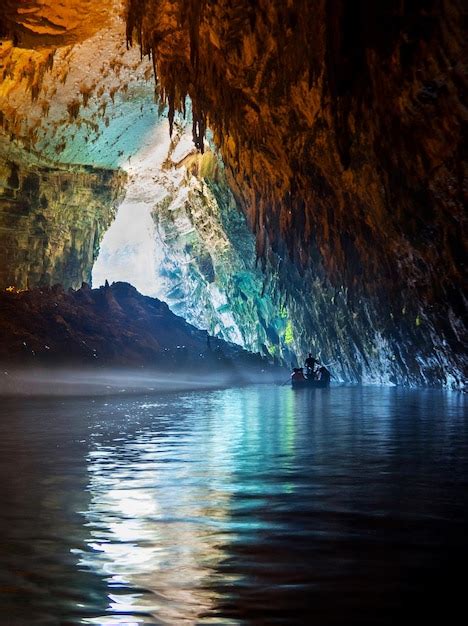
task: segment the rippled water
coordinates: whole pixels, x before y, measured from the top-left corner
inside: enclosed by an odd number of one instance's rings
[[[466,537],[468,460],[466,402],[461,394],[381,388],[343,388],[295,391],[279,386],[134,397],[2,400],[0,409],[1,531],[0,623],[11,624],[293,624],[398,624],[416,608],[419,618],[448,615],[465,593],[464,579],[455,568],[466,563],[468,541]]]

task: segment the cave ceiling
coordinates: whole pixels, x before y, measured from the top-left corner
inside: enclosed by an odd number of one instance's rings
[[[15,30],[4,40],[0,48],[2,79],[0,87],[1,114],[0,118],[3,135],[28,151],[54,162],[86,164],[107,167],[117,167],[140,147],[150,129],[157,123],[158,113],[154,98],[151,63],[135,48],[127,50],[121,2],[83,3],[68,1],[63,9],[54,2],[27,3],[38,7],[37,12],[30,11],[29,36],[14,45]],[[43,39],[42,34],[46,25],[52,21],[55,13],[61,18],[61,27],[53,39]]]
[[[81,42],[109,24],[114,6],[112,2],[103,3],[92,0],[62,0],[58,2],[51,0],[35,0],[31,1],[3,0],[0,16],[2,17],[2,27],[4,34],[10,35],[16,46],[23,48],[52,48]]]
[[[464,60],[463,2],[429,0],[416,3],[323,1],[242,1],[128,0],[128,36],[153,57],[163,99],[171,110],[183,109],[187,95],[192,99],[194,114],[194,140],[197,144],[207,125],[211,126],[229,172],[231,186],[237,193],[257,234],[260,254],[270,244],[285,242],[296,262],[307,265],[316,247],[329,276],[350,286],[372,281],[373,288],[388,286],[388,280],[398,275],[397,267],[385,268],[416,254],[427,273],[434,266],[443,267],[444,277],[454,278],[458,270],[457,245],[442,250],[433,239],[434,228],[446,239],[455,239],[463,217],[463,199],[460,174],[466,106],[463,98]],[[425,280],[413,267],[410,280]]]
[[[141,60],[139,48],[126,49],[122,16],[127,16],[127,40],[138,42],[144,54],[152,56],[161,100],[169,106],[169,117],[192,101],[194,143],[203,150],[203,137],[209,124],[226,165],[230,182],[256,233],[260,255],[267,245],[286,246],[297,264],[306,265],[316,251],[329,277],[349,285],[383,287],[399,272],[392,265],[405,265],[405,257],[417,255],[424,271],[443,266],[444,280],[457,278],[459,246],[437,247],[432,234],[436,228],[446,241],[455,243],[463,216],[461,178],[462,122],[467,118],[462,96],[464,39],[461,24],[463,2],[428,0],[419,3],[318,1],[280,1],[132,0],[106,3],[40,0],[25,3],[9,0],[1,8],[4,38],[2,48],[2,125],[7,134],[50,159],[113,166],[133,153],[155,117],[149,59]],[[414,267],[407,273],[410,281],[425,279]],[[382,264],[382,251],[389,254]]]

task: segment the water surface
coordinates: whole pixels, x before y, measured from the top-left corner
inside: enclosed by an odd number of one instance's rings
[[[466,564],[468,540],[466,536],[468,471],[466,401],[460,393],[363,387],[292,391],[283,387],[252,387],[237,389],[104,398],[2,399],[0,411],[0,614],[4,624],[308,624],[404,624],[415,609],[420,620],[436,616],[446,621],[464,597],[464,579],[455,569]]]

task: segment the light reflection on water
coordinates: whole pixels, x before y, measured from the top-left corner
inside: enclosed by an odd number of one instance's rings
[[[0,528],[8,543],[0,561],[5,577],[0,590],[11,623],[166,624],[305,624],[316,618],[319,624],[350,624],[391,624],[412,598],[421,598],[422,589],[437,583],[448,559],[467,552],[462,523],[466,521],[467,451],[465,400],[460,394],[378,388],[341,388],[293,393],[289,388],[255,388],[97,400],[9,400],[2,405],[0,465],[4,479]]]
[[[254,517],[241,521],[229,520],[230,500],[239,493],[256,498],[256,507],[267,506],[269,495],[293,488],[292,484],[238,484],[235,478],[236,470],[258,471],[272,448],[285,459],[293,454],[294,434],[294,396],[289,393],[280,395],[282,420],[272,431],[265,432],[259,395],[224,391],[193,405],[192,398],[176,398],[185,408],[176,414],[191,426],[187,433],[184,425],[171,423],[167,428],[137,432],[131,442],[123,438],[115,446],[104,445],[98,440],[87,456],[91,498],[89,509],[84,513],[90,532],[89,551],[80,554],[79,563],[104,576],[115,592],[110,595],[109,611],[120,613],[149,614],[168,624],[196,623],[197,618],[215,608],[219,596],[209,588],[209,578],[226,555],[222,545],[234,539],[236,533],[267,529],[264,523]],[[135,403],[135,410],[156,414],[160,408],[157,403]],[[149,589],[151,594],[127,593],[129,587]]]

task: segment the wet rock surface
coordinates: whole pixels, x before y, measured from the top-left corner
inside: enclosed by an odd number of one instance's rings
[[[231,381],[241,382],[251,376],[261,377],[269,372],[272,377],[284,377],[284,371],[270,365],[268,361],[237,346],[209,336],[206,332],[199,330],[171,312],[166,303],[142,295],[128,283],[115,283],[95,290],[85,284],[79,289],[66,291],[60,286],[19,292],[9,291],[0,292],[0,361],[11,366],[28,365],[49,366],[66,365],[148,367],[168,372],[190,372],[191,376],[198,374],[229,374]]]
[[[84,281],[90,281],[92,268],[98,253],[100,240],[114,218],[116,207],[121,201],[126,174],[117,170],[75,165],[61,166],[45,162],[19,151],[12,151],[2,154],[0,141],[0,289],[12,286],[21,289],[37,285],[52,285],[59,282],[68,287],[78,287]]]

